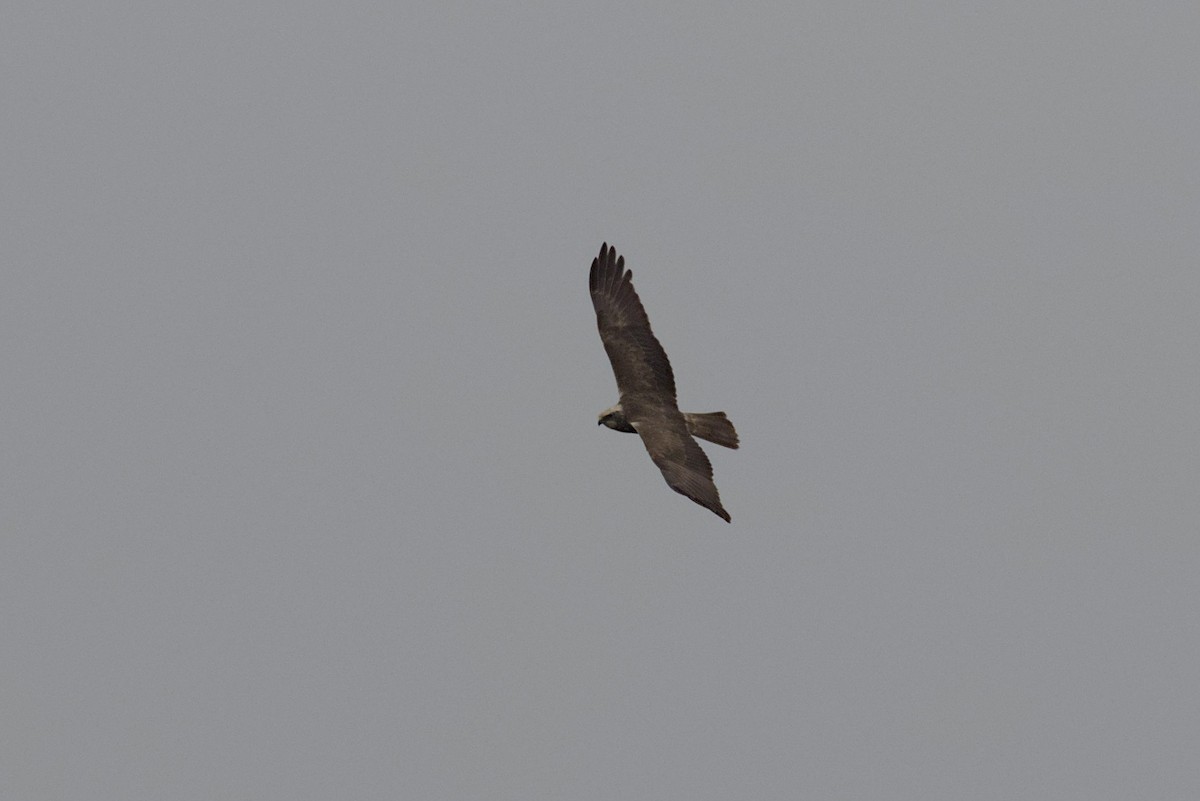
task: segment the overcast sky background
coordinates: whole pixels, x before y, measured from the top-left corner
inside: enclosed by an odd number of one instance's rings
[[[1197,3],[838,3],[798,4],[311,3],[16,3],[4,13],[0,276],[0,525],[0,797],[38,799],[1192,799],[1200,797],[1200,95]],[[605,239],[625,255],[689,411],[726,410],[742,435],[738,452],[706,445],[732,526],[668,489],[636,438],[596,427],[596,413],[617,399],[587,293],[587,267]]]

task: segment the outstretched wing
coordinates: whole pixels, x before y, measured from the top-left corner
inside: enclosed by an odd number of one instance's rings
[[[653,461],[659,468],[669,486],[677,492],[712,511],[727,522],[731,522],[731,517],[722,506],[717,488],[712,478],[713,474],[711,465],[704,451],[688,432],[682,415],[654,415],[633,423]]]
[[[624,259],[605,243],[591,266],[589,285],[600,336],[611,363],[623,405],[628,397],[652,398],[664,405],[676,408],[676,390],[672,370],[665,351],[652,332],[647,315],[631,282],[632,273],[624,268]]]

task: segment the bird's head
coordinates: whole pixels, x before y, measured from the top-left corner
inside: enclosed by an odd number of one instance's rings
[[[598,417],[598,425],[604,425],[612,429],[625,432],[635,432],[635,430],[626,419],[621,405],[618,404],[601,412]]]

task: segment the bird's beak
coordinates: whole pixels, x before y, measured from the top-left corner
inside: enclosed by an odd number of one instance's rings
[[[602,419],[598,419],[597,424],[597,425],[601,425],[603,421]]]

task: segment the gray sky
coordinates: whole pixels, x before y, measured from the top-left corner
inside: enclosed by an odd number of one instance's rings
[[[16,3],[0,28],[3,81],[0,479],[0,797],[38,799],[1189,799],[1200,797],[1200,369],[1200,92],[1200,6],[1193,3],[648,5],[207,3]],[[625,255],[689,410],[726,409],[743,438],[739,452],[707,446],[732,526],[669,490],[635,438],[596,427],[596,413],[617,399],[587,293],[587,267],[605,239]]]

